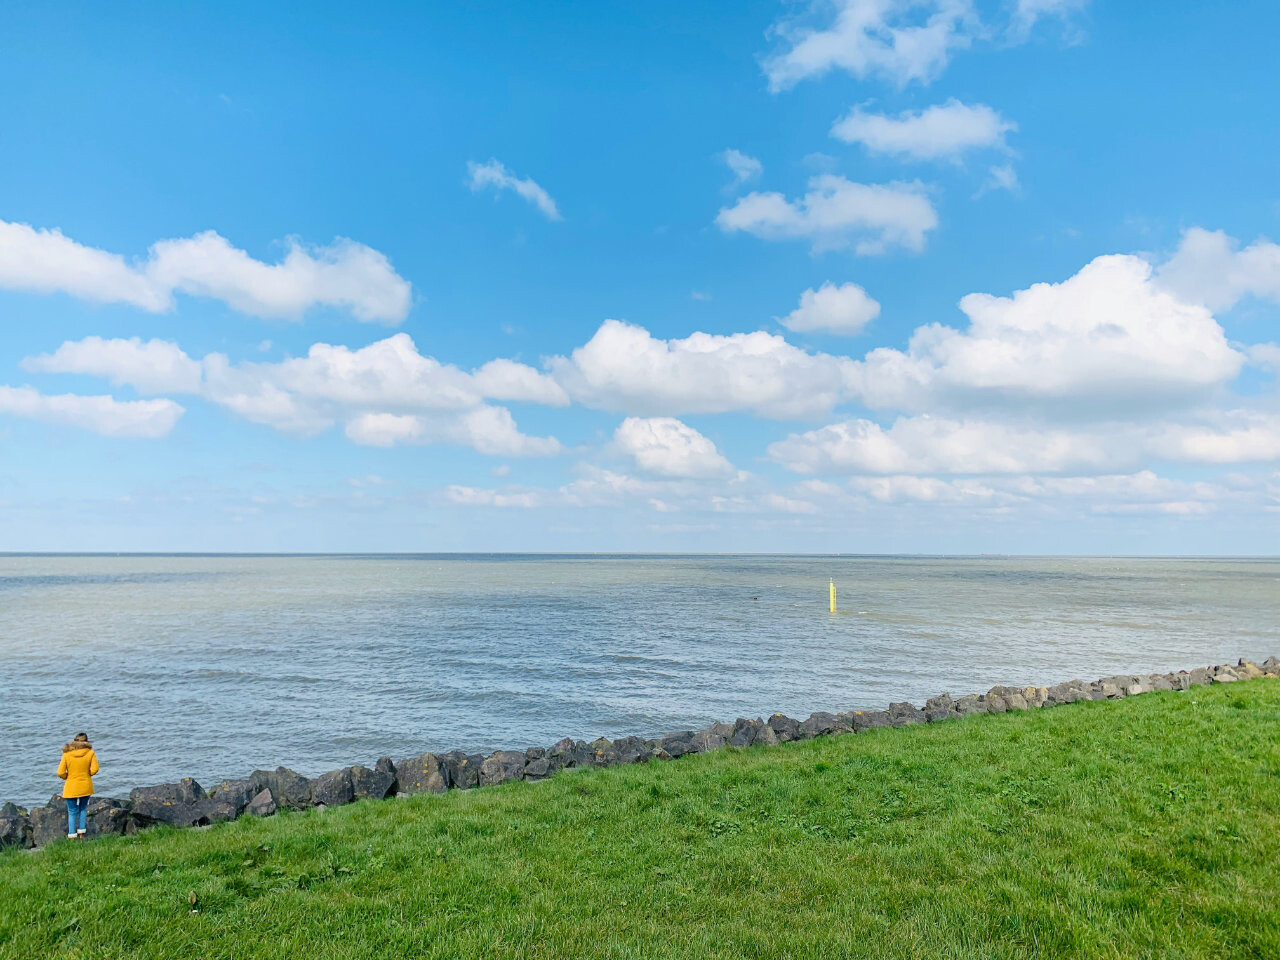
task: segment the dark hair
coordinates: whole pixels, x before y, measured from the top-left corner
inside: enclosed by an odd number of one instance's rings
[[[80,732],[82,733],[77,733],[73,739],[75,741],[88,741],[87,733]]]

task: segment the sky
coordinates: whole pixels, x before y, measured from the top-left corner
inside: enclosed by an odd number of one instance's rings
[[[0,23],[0,551],[533,551],[1130,554],[1275,554],[1280,543],[1280,262],[1274,43],[1280,7],[1270,2],[1133,4],[1104,0],[854,0],[618,3],[254,4],[10,5]]]

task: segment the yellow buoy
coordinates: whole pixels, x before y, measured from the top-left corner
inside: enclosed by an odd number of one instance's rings
[[[829,586],[830,596],[830,613],[836,613],[837,609],[836,588],[834,584],[834,580],[832,579]]]

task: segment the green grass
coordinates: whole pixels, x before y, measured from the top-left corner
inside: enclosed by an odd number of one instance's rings
[[[23,958],[340,958],[469,957],[749,958],[1280,957],[1280,681],[1258,681],[1132,698],[684,758],[673,762],[563,774],[549,781],[237,821],[198,831],[157,830],[131,837],[0,854],[0,956]]]

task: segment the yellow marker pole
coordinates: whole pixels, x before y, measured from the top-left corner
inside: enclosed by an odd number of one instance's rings
[[[829,586],[830,596],[830,613],[835,614],[837,610],[836,588],[834,584],[834,580],[832,579]]]

